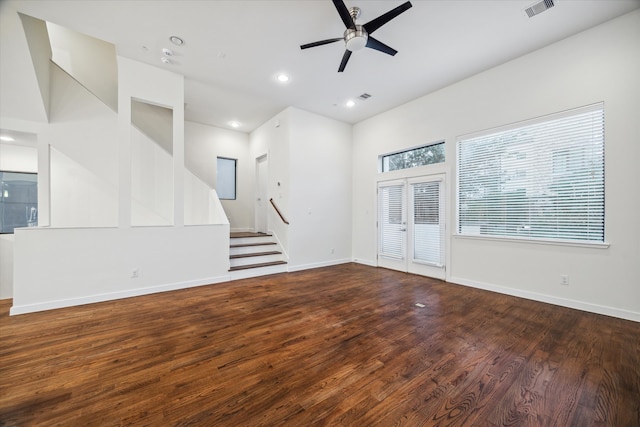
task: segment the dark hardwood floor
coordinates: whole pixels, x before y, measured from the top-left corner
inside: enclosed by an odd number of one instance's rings
[[[8,317],[10,300],[0,301],[0,426],[118,426],[262,426],[640,426],[640,324],[450,284],[422,277],[354,264],[344,265],[232,282],[79,307]]]

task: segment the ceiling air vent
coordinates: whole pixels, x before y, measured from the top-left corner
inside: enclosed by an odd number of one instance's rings
[[[365,100],[371,97],[371,95],[367,93],[364,93],[359,96],[360,99]]]
[[[541,13],[554,6],[555,6],[555,0],[543,0],[533,4],[525,10],[529,18],[530,18]]]

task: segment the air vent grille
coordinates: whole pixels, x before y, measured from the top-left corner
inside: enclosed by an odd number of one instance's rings
[[[543,0],[533,4],[525,10],[529,18],[539,14],[549,9],[550,8],[555,6],[555,0]]]
[[[360,99],[365,100],[371,97],[371,95],[367,93],[364,93],[359,96]]]

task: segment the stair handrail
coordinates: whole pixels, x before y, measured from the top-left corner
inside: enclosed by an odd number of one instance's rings
[[[271,204],[278,214],[280,218],[284,223],[288,225],[290,224],[285,218],[280,210],[274,201],[273,198],[270,198],[270,202]]]

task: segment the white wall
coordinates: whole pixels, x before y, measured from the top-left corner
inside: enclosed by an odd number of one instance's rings
[[[173,158],[171,154],[163,149],[153,140],[132,125],[131,130],[131,170],[132,226],[144,226],[173,225],[173,203],[174,199],[173,176]]]
[[[39,192],[50,194],[50,226],[55,227],[115,227],[118,223],[118,140],[117,115],[108,107],[58,67],[51,65],[51,121],[39,134],[39,157],[50,165],[51,182],[44,186],[39,186]],[[46,211],[41,210],[40,220],[47,221]],[[39,181],[47,178],[47,171],[42,171]]]
[[[29,47],[22,22],[15,6],[6,1],[0,1],[0,53],[2,57],[0,65],[0,115],[3,119],[10,118],[41,123],[46,123],[48,118],[48,112],[43,99],[32,58],[29,52]]]
[[[289,127],[291,131],[290,154],[290,198],[289,207],[290,225],[289,240],[290,270],[302,269],[351,261],[351,167],[352,155],[351,138],[352,126],[348,124],[290,107]]]
[[[37,164],[37,151],[36,147],[2,143],[0,143],[0,170],[4,171],[23,172],[37,173],[38,169]]]
[[[14,268],[15,286],[11,314],[17,314],[134,296],[219,282],[228,280],[228,258],[219,256],[219,247],[229,246],[229,225],[208,225],[180,228],[168,227],[66,229],[39,228],[21,229],[16,232]],[[138,269],[138,278],[132,278],[133,269]]]
[[[51,41],[50,58],[63,69],[94,94],[113,110],[117,112],[118,94],[118,87],[116,57],[116,50],[113,44],[85,35],[47,21],[46,26]]]
[[[256,159],[266,155],[268,160],[267,196],[264,202],[267,206],[267,229],[276,235],[285,253],[289,255],[289,239],[290,227],[282,221],[268,200],[272,197],[287,220],[291,223],[290,208],[291,181],[290,176],[290,150],[291,128],[290,121],[291,109],[289,108],[278,114],[273,118],[255,130],[250,135],[250,155],[253,163],[250,178],[253,183],[256,179]]]
[[[637,160],[640,156],[640,49],[640,11],[636,11],[507,63],[358,124],[354,128],[353,189],[353,258],[375,265],[376,246],[375,221],[375,181],[384,177],[377,173],[377,155],[442,139],[446,140],[447,170],[455,171],[455,138],[461,135],[602,101],[605,103],[606,237],[611,246],[604,249],[472,239],[452,236],[455,222],[455,173],[449,173],[448,211],[450,255],[446,278],[454,282],[640,321],[640,223],[637,219],[640,208],[640,192],[632,190],[640,180]],[[559,286],[560,274],[570,275],[570,286]]]
[[[268,227],[278,238],[289,258],[289,270],[293,271],[351,261],[351,125],[291,107],[285,110],[251,133],[251,156],[254,160],[268,154],[268,171],[267,200],[272,198],[290,224],[284,224],[272,206],[268,204]],[[252,174],[255,180],[255,168]]]
[[[245,133],[223,129],[187,121],[185,125],[185,162],[186,168],[212,188],[216,188],[216,179],[217,167],[216,160],[218,156],[237,159],[237,200],[221,200],[232,230],[241,231],[254,230],[254,187],[252,177],[254,160],[250,157],[249,148],[249,135]]]
[[[57,67],[53,67],[52,99],[55,103],[50,124],[42,127],[38,133],[39,167],[42,156],[51,161],[52,205],[52,217],[56,210],[56,201],[66,189],[71,198],[85,197],[84,186],[88,192],[100,190],[98,183],[86,179],[88,174],[96,178],[105,176],[115,181],[116,199],[113,203],[117,228],[97,227],[78,228],[77,220],[67,228],[49,227],[17,231],[13,245],[14,285],[12,314],[62,307],[229,280],[229,223],[218,215],[219,224],[184,227],[185,205],[183,77],[151,66],[120,58],[120,73],[119,116],[110,110],[77,83],[65,77]],[[173,112],[173,154],[170,166],[174,196],[172,202],[174,227],[131,227],[132,191],[132,149],[131,98],[144,100],[171,108]],[[79,170],[75,184],[70,176],[61,181],[56,176]],[[139,277],[132,278],[133,269],[137,269]],[[58,188],[63,182],[68,188]],[[210,217],[217,217],[214,209]]]

